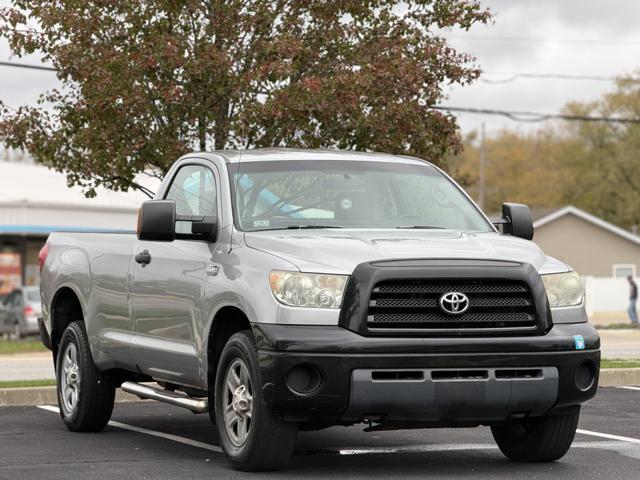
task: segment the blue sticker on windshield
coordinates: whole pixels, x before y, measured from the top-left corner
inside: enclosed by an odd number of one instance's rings
[[[584,350],[585,348],[585,344],[584,337],[581,335],[574,335],[575,347],[576,350]]]

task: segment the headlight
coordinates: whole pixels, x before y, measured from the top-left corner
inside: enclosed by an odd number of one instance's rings
[[[303,307],[340,309],[345,286],[348,277],[343,275],[308,274],[304,273],[280,271],[272,271],[270,275],[270,287],[277,300],[286,305]]]
[[[583,300],[583,285],[580,276],[575,272],[570,272],[566,273],[552,274],[541,275],[546,291],[550,307],[557,307],[577,305],[581,304]]]

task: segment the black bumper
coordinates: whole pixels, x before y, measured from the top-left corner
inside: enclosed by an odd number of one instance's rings
[[[497,422],[511,415],[537,415],[565,411],[592,398],[596,394],[600,361],[599,338],[594,328],[585,323],[556,325],[545,334],[538,336],[477,338],[396,338],[364,337],[342,327],[296,326],[254,324],[254,332],[257,339],[265,399],[272,408],[295,420],[320,424],[354,423],[369,418],[392,422],[412,421],[432,425],[468,425]],[[322,385],[310,394],[295,393],[287,384],[287,375],[295,366],[312,365],[322,376]],[[574,334],[584,337],[585,350],[577,350]],[[585,369],[591,369],[592,381],[584,382]]]

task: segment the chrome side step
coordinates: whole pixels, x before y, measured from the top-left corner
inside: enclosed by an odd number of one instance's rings
[[[135,395],[144,399],[150,399],[188,409],[196,413],[204,413],[208,412],[208,399],[198,399],[186,396],[181,394],[166,390],[159,389],[133,382],[127,381],[122,384],[120,388],[124,391]]]

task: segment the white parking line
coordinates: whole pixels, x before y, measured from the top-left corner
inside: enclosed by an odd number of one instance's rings
[[[115,421],[109,421],[109,425],[113,427],[162,438],[176,442],[219,453],[223,453],[220,447],[202,442],[179,436],[156,431],[140,427],[137,427],[119,422]],[[59,408],[54,406],[44,405],[40,405],[38,408],[52,412],[59,413]]]
[[[352,455],[414,453],[481,450],[495,450],[499,448],[494,444],[437,444],[433,445],[418,445],[391,447],[373,447],[344,449],[336,448],[321,449],[314,451],[304,451],[305,454],[318,454],[347,456]],[[108,424],[113,427],[161,438],[222,454],[221,447],[183,437],[134,426],[111,420]],[[631,438],[582,430],[576,430],[582,434],[601,437],[617,441],[601,442],[574,442],[572,448],[615,448],[632,444],[640,444],[640,440]],[[47,405],[41,405],[37,408],[59,414],[59,407]]]
[[[581,434],[586,435],[616,440],[629,443],[638,444],[640,445],[640,439],[603,433],[586,430],[578,429],[577,428],[576,432]]]
[[[626,386],[620,386],[622,387],[617,387],[621,389],[626,389],[631,390],[640,391],[640,387]]]
[[[326,450],[316,452],[312,451],[304,453],[317,453],[347,455],[382,454],[441,452],[454,451],[489,450],[498,450],[497,444],[435,444],[433,445],[418,445],[395,447],[373,447],[349,449]],[[626,442],[617,441],[601,442],[592,441],[594,442],[574,442],[571,448],[595,448],[599,449],[616,448],[630,445]]]

